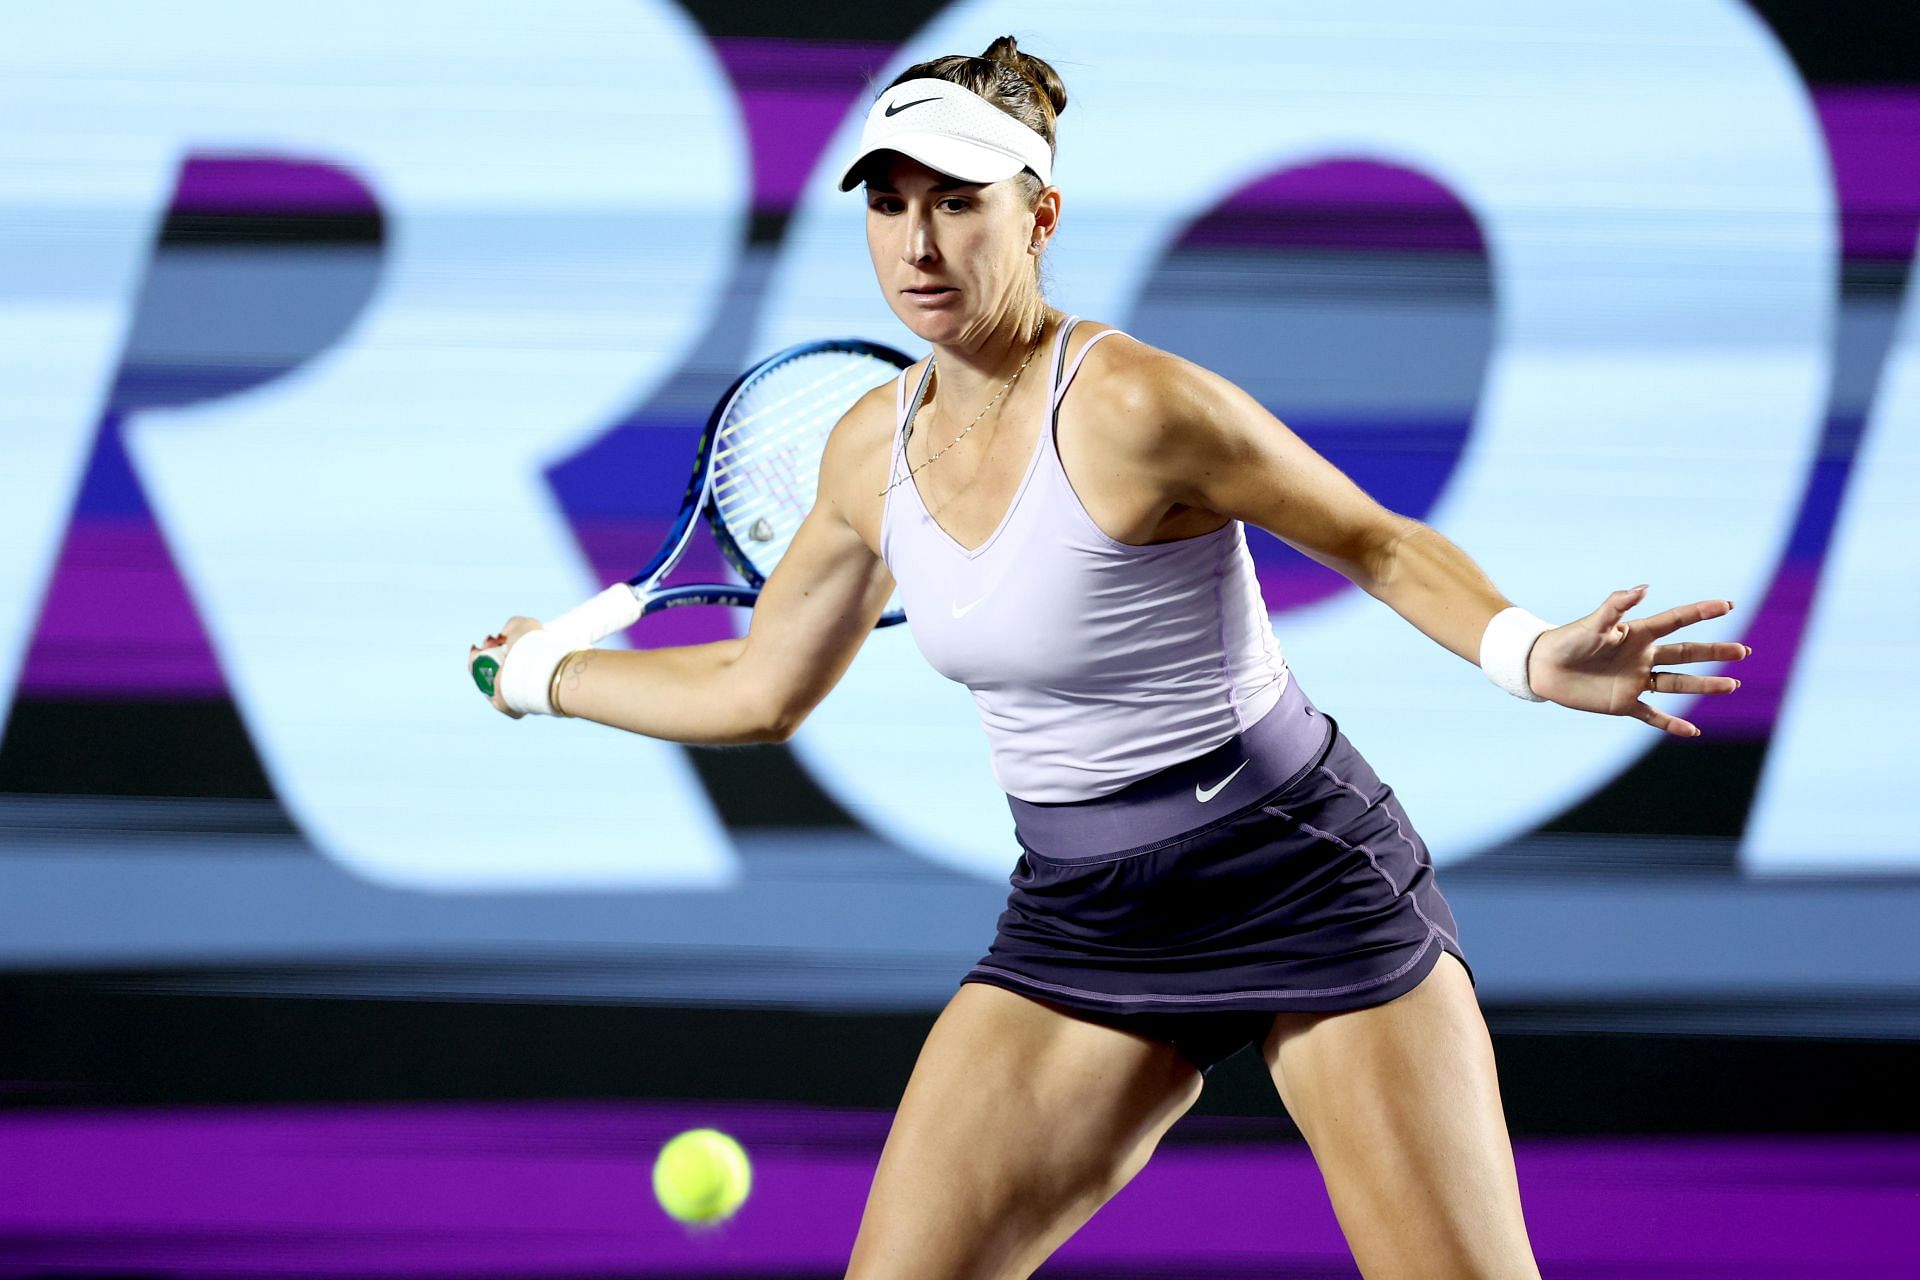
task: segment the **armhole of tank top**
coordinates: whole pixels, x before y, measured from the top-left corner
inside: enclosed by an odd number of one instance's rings
[[[926,381],[931,372],[931,360],[915,385],[910,400],[906,388],[907,378],[911,367],[903,369],[898,379],[895,422],[889,440],[889,463],[883,500],[881,531],[881,548],[883,561],[891,563],[889,552],[894,504],[893,498],[903,469],[904,459],[903,436],[910,403],[916,403],[924,393]]]
[[[1091,516],[1066,473],[1063,460],[1058,453],[1057,431],[1059,408],[1069,387],[1089,351],[1102,339],[1112,335],[1132,337],[1117,329],[1109,328],[1092,336],[1052,386],[1051,408],[1046,425],[1047,436],[1046,449],[1052,460],[1053,470],[1063,490],[1066,502],[1089,533],[1106,547],[1123,552],[1136,552],[1146,548],[1114,539]],[[1067,343],[1063,340],[1059,359],[1064,364]]]
[[[1056,335],[1055,345],[1049,364],[1048,398],[1050,406],[1057,405],[1066,361],[1066,353],[1072,333],[1082,320],[1076,313],[1067,316],[1062,320]]]
[[[1086,357],[1095,345],[1103,339],[1112,336],[1132,337],[1117,328],[1110,328],[1093,335],[1081,348],[1062,376],[1058,378],[1053,390],[1052,413],[1057,417],[1059,406]],[[1063,362],[1067,343],[1063,340],[1061,354]]]

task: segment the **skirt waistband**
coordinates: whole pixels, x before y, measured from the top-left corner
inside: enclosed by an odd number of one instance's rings
[[[1205,828],[1236,815],[1303,776],[1324,753],[1334,727],[1304,693],[1290,671],[1280,700],[1258,721],[1210,751],[1139,780],[1111,794],[1082,801],[1039,804],[1008,795],[1018,839],[1028,852],[1047,858],[1066,860],[1103,857],[1157,845]]]

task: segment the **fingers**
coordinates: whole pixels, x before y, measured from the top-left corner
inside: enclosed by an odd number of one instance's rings
[[[1657,668],[1686,663],[1739,661],[1751,654],[1752,649],[1743,642],[1683,642],[1656,646],[1651,653],[1651,666]],[[1726,676],[1701,676],[1666,670],[1653,671],[1653,692],[1677,694],[1727,694],[1740,688],[1742,682],[1737,678]]]
[[[1701,732],[1698,727],[1687,721],[1666,714],[1642,702],[1635,701],[1629,713],[1659,729],[1678,737],[1691,738],[1700,736]]]
[[[1602,630],[1608,629],[1620,623],[1626,613],[1644,599],[1649,584],[1641,584],[1633,588],[1611,592],[1596,614]]]
[[[1731,600],[1713,599],[1675,607],[1632,623],[1632,627],[1641,634],[1655,637],[1664,636],[1684,626],[1727,614],[1733,610],[1734,604]]]
[[[1657,686],[1649,691],[1667,694],[1724,694],[1733,692],[1741,686],[1741,681],[1736,678],[1720,676],[1701,676],[1663,670],[1656,672]]]
[[[1656,667],[1705,662],[1729,662],[1742,660],[1754,651],[1742,642],[1683,642],[1659,645],[1651,651],[1651,665]]]
[[[1752,653],[1751,648],[1740,642],[1722,642],[1706,643],[1688,642],[1662,646],[1655,650],[1656,665],[1673,662],[1724,661],[1740,660]],[[1734,677],[1693,675],[1670,671],[1655,671],[1656,692],[1676,694],[1727,694],[1739,689],[1741,681]],[[1628,713],[1667,733],[1684,738],[1699,737],[1702,731],[1690,721],[1668,715],[1636,699]],[[1732,607],[1731,602],[1707,601],[1702,606],[1726,605],[1722,612]],[[1670,611],[1677,614],[1696,605]],[[1716,611],[1704,616],[1719,616]]]

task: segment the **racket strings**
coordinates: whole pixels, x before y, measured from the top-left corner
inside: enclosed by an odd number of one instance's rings
[[[724,502],[737,500],[745,492],[768,489],[770,481],[783,480],[790,486],[798,478],[797,457],[807,451],[816,459],[837,416],[830,405],[823,408],[810,406],[804,415],[796,411],[795,418],[777,436],[751,435],[744,438],[729,437],[728,445],[716,471],[714,489],[717,497]]]
[[[786,410],[794,402],[808,395],[818,395],[821,389],[843,382],[851,384],[858,381],[867,368],[878,367],[894,373],[892,366],[867,356],[841,354],[837,356],[819,355],[799,358],[776,370],[770,371],[736,398],[736,406],[761,393],[762,389],[802,362],[815,363],[830,359],[835,366],[824,376],[785,394],[778,400],[747,413],[730,415],[727,425],[736,430],[748,428],[769,414]],[[835,395],[841,394],[836,386]]]
[[[715,441],[712,490],[718,514],[740,548],[763,578],[770,574],[817,498],[819,460],[834,424],[859,395],[898,374],[896,365],[859,352],[828,352],[805,357],[776,368],[736,397],[733,408],[722,422]],[[787,385],[804,373],[806,380],[795,386]],[[827,365],[824,375],[812,366]]]
[[[857,375],[871,371],[856,368],[822,379],[782,397],[778,402],[723,424],[715,448],[716,472],[728,472],[728,484],[751,478],[750,463],[773,453],[795,454],[802,446],[824,445],[825,437],[854,396],[854,389],[864,389],[861,384],[878,385]],[[754,431],[754,427],[775,411],[783,414],[777,435]],[[794,407],[803,396],[812,396],[814,403],[801,410]],[[735,460],[747,452],[757,456],[752,459]],[[872,366],[883,362],[865,361]]]
[[[723,423],[714,454],[720,469],[738,472],[745,464],[733,462],[737,455],[750,452],[759,456],[782,450],[789,452],[817,440],[823,446],[825,435],[846,407],[851,390],[865,380],[842,373],[834,377],[823,378],[786,395],[773,404]],[[769,414],[782,413],[778,435],[754,430]],[[803,409],[794,407],[804,397],[811,396],[814,402]]]

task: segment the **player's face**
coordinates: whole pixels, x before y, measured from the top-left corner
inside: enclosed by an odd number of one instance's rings
[[[1031,249],[1036,217],[1016,180],[980,184],[963,182],[897,153],[882,153],[869,171],[866,189],[868,242],[876,277],[894,313],[918,336],[927,342],[968,348],[985,340],[1007,318],[1023,315],[1036,285],[1034,256]]]

